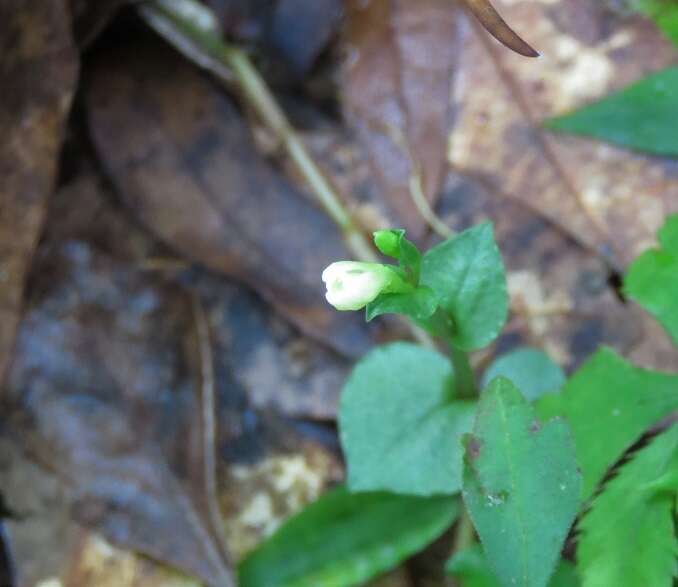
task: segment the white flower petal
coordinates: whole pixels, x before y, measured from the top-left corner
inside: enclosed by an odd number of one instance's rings
[[[342,261],[331,264],[322,272],[322,279],[327,288],[326,300],[338,310],[358,310],[376,298],[379,294],[391,281],[391,270],[382,265],[374,263],[366,263],[347,261]]]

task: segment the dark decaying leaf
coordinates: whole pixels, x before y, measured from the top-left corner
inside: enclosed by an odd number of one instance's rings
[[[241,287],[204,273],[193,273],[188,282],[201,294],[213,333],[214,350],[222,357],[224,367],[245,391],[253,407],[261,409],[273,409],[288,416],[321,419],[332,419],[336,417],[340,389],[349,370],[350,362],[319,346],[278,318],[255,296]]]
[[[344,107],[368,155],[383,197],[397,215],[398,224],[405,227],[412,239],[421,238],[426,226],[413,202],[410,187],[411,178],[419,175],[424,196],[431,202],[435,201],[445,175],[448,136],[452,122],[451,90],[460,50],[459,27],[459,13],[453,2],[446,0],[427,0],[414,3],[404,0],[352,0],[347,3],[347,21],[345,35],[345,52]]]
[[[6,433],[25,448],[0,451],[0,484],[11,508],[19,517],[8,526],[20,587],[33,587],[55,576],[72,587],[135,587],[139,585],[195,587],[196,582],[132,552],[112,546],[98,531],[110,540],[120,536],[110,526],[133,514],[136,526],[126,540],[117,541],[121,548],[150,552],[139,540],[151,538],[155,556],[176,566],[200,563],[201,547],[183,526],[168,532],[178,550],[173,551],[153,517],[139,510],[139,501],[117,502],[121,509],[98,518],[76,504],[93,503],[87,492],[95,474],[110,455],[104,450],[117,440],[121,446],[109,475],[95,480],[124,494],[148,481],[138,500],[163,516],[171,509],[167,524],[175,524],[181,513],[173,493],[180,478],[195,509],[205,500],[194,473],[201,459],[193,449],[199,408],[193,394],[200,383],[193,351],[185,358],[181,347],[195,348],[192,309],[177,283],[164,287],[155,274],[177,277],[202,295],[214,357],[214,384],[218,395],[219,497],[224,513],[228,546],[233,558],[238,559],[283,520],[340,477],[338,459],[318,441],[305,440],[277,418],[250,410],[244,396],[254,390],[291,413],[329,414],[337,400],[330,381],[342,379],[332,355],[303,340],[286,324],[271,318],[255,295],[224,279],[188,268],[129,219],[129,210],[119,206],[99,180],[85,173],[53,197],[40,263],[32,281],[31,308],[25,328],[37,329],[20,348],[11,390],[30,401],[30,389],[39,386],[53,399],[46,403],[45,419],[59,407],[84,403],[91,412],[102,412],[101,403],[109,403],[107,426],[96,426],[101,419],[80,411],[83,447],[72,432],[74,418],[53,418],[49,440],[39,422]],[[91,252],[93,261],[71,268],[62,246],[70,239],[79,239],[65,247]],[[146,464],[150,480],[124,467],[124,455]],[[94,444],[98,463],[86,463],[76,455]],[[94,529],[83,530],[68,518],[71,507],[77,518]],[[33,403],[20,413],[42,415],[43,406]],[[72,334],[65,349],[58,334],[67,330]],[[296,355],[304,345],[312,351],[301,362]],[[317,361],[318,354],[332,360],[330,368]],[[149,294],[145,313],[140,290]],[[22,487],[28,482],[35,491],[31,496]],[[57,456],[45,444],[60,445]],[[57,437],[68,434],[68,448]],[[25,461],[38,458],[39,467]],[[280,398],[273,395],[279,382]]]
[[[271,59],[277,64],[282,60],[289,66],[282,71],[271,71],[278,81],[289,84],[289,76],[296,77],[307,73],[336,31],[342,12],[342,0],[315,0],[311,2],[304,0],[205,0],[205,4],[212,9],[227,37],[245,43],[256,43],[267,59]]]
[[[24,404],[11,420],[28,424],[3,430],[12,442],[0,442],[0,483],[15,518],[7,528],[20,587],[34,587],[56,576],[68,587],[119,587],[158,586],[196,587],[196,581],[123,548],[142,552],[190,572],[204,564],[204,532],[186,525],[183,512],[196,510],[199,524],[205,523],[201,468],[198,387],[204,388],[194,351],[196,335],[190,305],[176,284],[166,287],[150,272],[152,257],[142,256],[163,251],[102,197],[102,188],[86,177],[58,193],[51,207],[45,246],[33,283],[33,292],[12,381],[13,401]],[[199,284],[200,292],[212,292],[205,306],[212,330],[215,386],[218,398],[219,499],[224,509],[228,547],[234,558],[239,558],[285,517],[318,495],[329,481],[336,481],[340,470],[334,456],[317,442],[299,441],[288,425],[250,410],[244,400],[244,390],[231,376],[231,343],[257,324],[257,300],[234,286],[213,281]],[[115,262],[83,242],[59,245],[68,235],[94,238],[98,245],[127,258],[127,265]],[[84,253],[80,263],[69,263],[69,250]],[[232,313],[219,308],[217,299],[235,307]],[[80,528],[71,517],[87,524],[92,530]],[[227,313],[229,320],[213,319]]]
[[[215,353],[220,358],[216,366],[221,376],[232,377],[247,395],[253,407],[264,409],[273,408],[286,415],[324,419],[335,418],[339,393],[349,367],[348,361],[300,334],[297,330],[268,309],[261,299],[245,288],[227,279],[182,262],[132,220],[129,211],[115,202],[114,195],[93,175],[86,173],[57,192],[51,201],[45,239],[56,244],[65,240],[84,240],[109,254],[140,268],[144,268],[173,277],[200,295],[210,326]]]
[[[15,0],[7,0],[0,5],[0,85],[3,95],[0,105],[0,174],[2,181],[0,189],[0,380],[3,376],[10,357],[22,302],[25,278],[43,222],[47,198],[52,189],[56,172],[56,161],[61,140],[64,119],[69,109],[78,70],[77,57],[72,41],[66,1],[51,0],[33,4]]]
[[[319,54],[336,31],[342,11],[342,0],[315,0],[311,2],[304,0],[277,0],[273,16],[268,43],[289,63],[297,74],[303,74],[308,71]]]
[[[83,47],[89,45],[115,15],[120,8],[131,0],[70,0],[70,4],[73,21],[74,36],[79,46]]]
[[[256,153],[248,130],[230,100],[170,49],[153,43],[149,46],[130,46],[101,58],[95,66],[88,93],[90,123],[95,144],[106,168],[125,201],[157,236],[183,255],[221,273],[239,278],[257,291],[303,331],[352,357],[360,354],[371,344],[360,316],[337,313],[325,303],[320,275],[324,267],[334,260],[348,257],[338,232],[329,220]]]
[[[209,456],[203,449],[199,387],[200,375],[195,366],[195,325],[191,323],[191,305],[175,291],[170,293],[143,274],[116,264],[84,243],[70,242],[35,267],[32,298],[17,338],[17,355],[9,377],[9,400],[12,406],[12,428],[30,456],[65,482],[74,519],[95,527],[115,543],[146,554],[196,576],[210,585],[233,585],[231,574],[203,475],[195,475]]]

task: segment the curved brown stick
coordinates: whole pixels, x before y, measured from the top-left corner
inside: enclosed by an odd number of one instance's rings
[[[499,41],[507,47],[520,54],[527,57],[538,57],[539,53],[515,33],[508,25],[490,3],[489,0],[462,0],[462,1],[487,31]]]

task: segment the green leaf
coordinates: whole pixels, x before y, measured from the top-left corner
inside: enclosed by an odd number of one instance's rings
[[[501,356],[490,365],[483,375],[483,386],[487,385],[493,379],[498,376],[503,376],[510,380],[523,394],[530,401],[534,400],[544,394],[558,391],[565,382],[566,378],[562,368],[558,365],[544,352],[538,349],[523,347]]]
[[[484,223],[467,230],[455,237],[441,243],[424,254],[422,265],[421,284],[430,287],[438,297],[441,306],[451,317],[454,323],[453,343],[459,348],[467,351],[477,349],[487,345],[499,334],[506,320],[508,308],[508,297],[503,263],[493,235],[492,224]]]
[[[460,491],[462,459],[461,435],[470,430],[475,403],[455,400],[453,376],[449,361],[437,352],[410,343],[393,343],[373,350],[358,363],[346,382],[341,397],[339,413],[340,436],[347,463],[349,487],[355,491],[385,490],[399,493],[419,495],[450,494]]]
[[[546,587],[558,559],[562,546],[578,508],[581,488],[581,477],[577,470],[574,448],[567,425],[563,420],[553,420],[541,426],[535,419],[533,409],[520,392],[509,380],[499,377],[481,395],[473,431],[465,439],[466,448],[463,484],[463,498],[484,547],[487,558],[501,584],[507,587]]]
[[[642,369],[629,364],[610,349],[602,348],[585,363],[568,381],[560,394],[546,395],[539,399],[536,405],[538,414],[542,418],[564,416],[569,423],[574,437],[578,463],[583,473],[583,499],[589,499],[608,470],[649,427],[678,407],[678,377]]]
[[[673,43],[678,45],[678,3],[671,0],[639,0],[637,8],[639,11],[655,21],[659,27],[664,33]]]
[[[391,293],[381,294],[373,301],[366,306],[366,319],[368,322],[380,315],[391,313],[401,314],[411,318],[416,323],[422,324],[435,313],[438,306],[438,300],[432,290],[426,287],[420,287],[411,292],[405,293]]]
[[[476,544],[469,548],[457,553],[447,562],[445,567],[446,573],[451,575],[459,580],[462,587],[502,587],[494,572],[489,565],[480,544]]]
[[[662,476],[670,469],[678,466],[678,426],[673,426],[634,456],[605,487],[602,493],[593,501],[591,509],[579,524],[581,532],[577,554],[578,566],[584,587],[618,586],[631,587],[671,587],[678,558],[678,542],[675,535],[673,517],[673,505],[676,493],[659,493],[642,490],[643,485]]]
[[[352,494],[344,488],[338,488],[324,495],[318,500],[290,519],[245,559],[239,567],[239,587],[346,587],[359,584],[378,574],[395,567],[398,563],[425,547],[452,524],[458,513],[457,499],[446,497],[425,498],[379,493]]]
[[[658,232],[658,240],[663,249],[675,255],[678,255],[678,214],[674,214],[667,217],[663,225]]]
[[[569,114],[546,121],[545,126],[550,129],[575,134],[585,135],[628,148],[661,155],[678,155],[678,134],[675,130],[676,117],[678,113],[678,68],[669,68],[652,75],[616,93],[610,95],[600,101]]]
[[[476,544],[469,548],[458,553],[446,563],[446,572],[459,580],[462,587],[502,587],[500,583],[490,566],[480,545]],[[549,583],[549,587],[579,587],[580,583],[573,565],[567,561],[561,559]]]
[[[374,233],[374,239],[375,245],[383,254],[397,259],[402,267],[410,277],[411,283],[416,286],[419,282],[421,263],[421,254],[417,248],[412,242],[405,238],[405,230],[401,229],[395,229],[393,230],[381,230]]]
[[[628,296],[636,301],[658,320],[673,339],[674,343],[678,346],[678,214],[669,217],[658,235],[662,248],[648,250],[638,257],[631,265],[624,281],[624,291]]]

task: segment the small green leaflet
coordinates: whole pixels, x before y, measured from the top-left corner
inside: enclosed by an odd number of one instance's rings
[[[476,544],[469,548],[458,553],[446,563],[446,572],[460,580],[462,587],[502,587],[500,582],[489,565],[480,545]],[[580,583],[573,565],[567,561],[561,560],[549,582],[547,587],[579,587]]]
[[[461,489],[462,454],[461,435],[470,430],[475,403],[455,400],[453,375],[449,360],[437,352],[409,343],[394,343],[374,349],[357,364],[342,390],[339,413],[340,436],[347,463],[349,487],[354,491],[369,491],[382,490],[415,495],[451,494]]]
[[[417,248],[412,242],[405,238],[405,230],[401,229],[394,229],[390,230],[381,230],[374,233],[374,242],[376,246],[382,254],[398,259],[400,267],[410,276],[412,284],[417,285],[419,281],[421,264],[421,254]]]
[[[562,415],[569,423],[574,437],[577,454],[577,460],[583,475],[583,499],[589,499],[609,468],[622,457],[625,451],[652,425],[678,408],[678,377],[642,369],[631,365],[609,348],[601,348],[568,380],[561,393],[542,396],[536,404],[538,416],[543,419]]]
[[[405,230],[401,229],[378,231],[374,233],[374,243],[383,254],[398,259],[403,276],[413,287],[412,292],[400,293],[386,293],[380,295],[366,307],[366,321],[370,321],[374,318],[383,314],[394,313],[401,314],[408,317],[421,326],[427,328],[426,322],[435,312],[438,306],[438,298],[430,288],[419,286],[422,256],[414,244],[405,238]]]
[[[648,250],[638,257],[631,265],[624,281],[624,291],[628,296],[636,301],[658,320],[673,339],[674,343],[678,346],[678,215],[670,216],[658,234],[658,238],[661,248]]]
[[[633,456],[632,460],[623,466],[614,478],[607,483],[602,492],[592,503],[592,507],[579,525],[581,531],[577,553],[578,567],[584,587],[616,586],[633,587],[672,587],[678,556],[678,542],[674,533],[673,507],[676,497],[676,491],[654,491],[651,482],[678,468],[678,426],[674,425]]]
[[[366,319],[368,322],[377,316],[389,313],[398,313],[409,317],[416,323],[423,323],[434,314],[438,306],[438,299],[429,287],[419,287],[411,292],[405,293],[391,293],[381,294],[373,301],[366,306]]]
[[[538,349],[524,347],[512,351],[496,359],[488,368],[483,375],[483,386],[489,384],[492,379],[498,376],[503,376],[510,380],[523,394],[528,400],[532,401],[544,394],[556,392],[562,387],[566,379],[563,369],[558,365],[544,352]]]
[[[637,10],[655,21],[659,27],[672,42],[678,45],[678,4],[673,0],[639,0],[637,3]]]
[[[428,286],[436,294],[441,306],[450,316],[453,322],[454,330],[452,342],[459,348],[466,351],[482,348],[491,342],[501,330],[506,320],[508,309],[508,299],[504,266],[493,233],[491,223],[484,223],[473,227],[456,236],[437,245],[423,255],[420,285]]]
[[[359,584],[394,567],[403,560],[425,547],[453,523],[458,513],[458,500],[450,497],[425,498],[381,493],[368,493],[352,494],[344,488],[338,488],[324,495],[317,501],[289,520],[245,559],[239,567],[239,587],[347,587]]]
[[[621,146],[653,154],[678,156],[678,132],[676,132],[676,120],[678,116],[678,68],[669,68],[652,75],[616,93],[612,94],[593,104],[582,108],[572,113],[545,121],[546,128],[558,131],[589,136]]]
[[[495,379],[481,395],[473,431],[465,437],[466,451],[464,461],[463,498],[483,545],[487,559],[503,587],[546,587],[553,572],[565,539],[578,510],[582,476],[578,473],[573,443],[566,423],[560,419],[541,424],[535,420],[534,410],[520,392],[509,380],[500,377]]]

